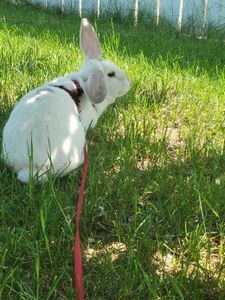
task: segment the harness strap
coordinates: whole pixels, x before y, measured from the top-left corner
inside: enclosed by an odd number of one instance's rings
[[[84,91],[80,85],[80,84],[77,80],[73,80],[74,86],[75,84],[76,89],[72,90],[68,90],[66,87],[62,86],[57,86],[61,89],[62,89],[68,93],[74,101],[77,107],[79,108],[80,101],[79,97],[84,93]]]

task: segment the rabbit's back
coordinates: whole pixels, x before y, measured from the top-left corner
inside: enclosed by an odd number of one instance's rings
[[[83,161],[83,149],[85,141],[85,134],[81,126],[79,119],[79,114],[76,106],[69,94],[62,90],[56,87],[46,86],[48,87],[35,89],[20,100],[12,112],[3,132],[3,153],[8,164],[14,167],[16,171],[29,167],[32,160],[32,167],[38,170],[42,168],[47,169],[51,166],[54,168],[54,172],[66,172],[79,166]]]

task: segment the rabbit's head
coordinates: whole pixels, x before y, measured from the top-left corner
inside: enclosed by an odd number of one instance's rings
[[[87,19],[81,19],[80,38],[80,45],[83,52],[85,56],[85,61],[79,72],[79,74],[82,79],[83,84],[83,88],[86,93],[93,104],[97,104],[102,102],[106,99],[109,104],[115,101],[116,98],[122,96],[127,93],[130,88],[130,82],[123,72],[119,67],[112,63],[108,61],[102,59],[102,51],[100,43],[96,34],[93,28],[90,24]]]

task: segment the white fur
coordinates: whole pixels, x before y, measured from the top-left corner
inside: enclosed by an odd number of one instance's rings
[[[41,181],[46,179],[49,169],[52,174],[63,175],[80,166],[83,162],[83,152],[85,141],[85,137],[87,129],[96,125],[98,119],[108,105],[114,102],[116,98],[124,95],[129,90],[130,86],[129,81],[121,70],[113,63],[100,59],[102,52],[99,41],[92,27],[86,19],[82,19],[80,33],[80,44],[86,58],[85,62],[79,72],[75,73],[71,73],[67,76],[58,78],[46,84],[31,91],[20,100],[12,111],[3,131],[3,156],[8,165],[14,168],[17,173],[17,178],[26,184],[31,176]],[[85,92],[80,98],[79,111],[68,93],[57,87],[62,85],[71,91],[76,88],[72,80],[78,80]],[[115,76],[109,78],[108,74],[114,72]]]

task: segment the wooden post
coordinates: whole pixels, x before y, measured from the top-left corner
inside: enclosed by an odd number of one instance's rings
[[[138,18],[139,4],[139,0],[134,0],[134,25],[136,26],[138,22]]]
[[[156,4],[157,5],[156,8],[156,25],[158,26],[159,25],[160,15],[160,0],[155,0],[157,1]]]
[[[183,0],[180,0],[179,16],[178,19],[178,33],[182,32],[181,31],[182,26],[183,12]]]

